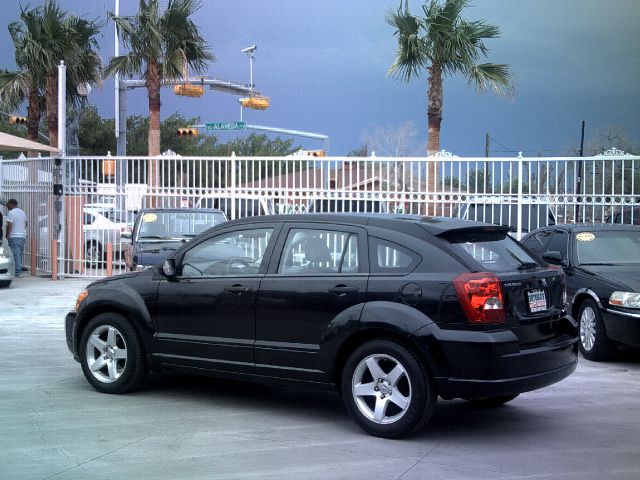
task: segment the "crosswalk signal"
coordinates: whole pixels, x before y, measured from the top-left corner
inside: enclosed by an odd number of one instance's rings
[[[197,137],[198,135],[198,130],[194,128],[179,128],[177,131],[177,136],[182,137]]]
[[[11,124],[15,124],[26,125],[27,123],[27,119],[26,117],[16,116],[10,116],[9,119],[9,123]]]

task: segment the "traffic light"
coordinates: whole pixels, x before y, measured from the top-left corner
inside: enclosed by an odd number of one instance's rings
[[[182,137],[197,137],[198,135],[198,130],[195,128],[179,128],[177,131],[177,136]]]
[[[204,93],[204,86],[198,85],[185,84],[183,85],[174,85],[174,94],[181,96],[193,97],[197,98],[202,96]]]
[[[249,96],[251,97],[242,98],[239,100],[241,104],[244,108],[248,108],[258,110],[266,110],[269,106],[269,98],[261,96]]]
[[[14,116],[10,116],[9,119],[9,123],[12,124],[17,124],[26,125],[27,123],[27,119],[26,117]]]

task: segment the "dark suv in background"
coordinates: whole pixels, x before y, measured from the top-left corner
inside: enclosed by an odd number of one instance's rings
[[[161,267],[96,281],[79,295],[75,310],[66,316],[67,344],[92,386],[103,393],[120,393],[139,387],[148,369],[181,371],[339,390],[353,419],[367,432],[384,437],[399,437],[421,429],[429,420],[439,396],[446,399],[459,398],[496,405],[511,401],[521,393],[556,383],[575,371],[577,359],[577,325],[565,310],[564,274],[529,255],[504,227],[454,219],[366,214],[312,214],[256,217],[229,222],[209,230],[171,255]]]

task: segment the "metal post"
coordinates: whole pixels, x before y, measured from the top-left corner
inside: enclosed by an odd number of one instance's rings
[[[517,213],[517,218],[516,235],[518,240],[520,240],[522,231],[522,212],[523,206],[522,197],[523,185],[522,181],[523,169],[523,161],[522,152],[519,152],[517,158],[518,166],[517,164],[518,172],[518,182],[517,205],[518,210]]]
[[[236,207],[235,209],[236,203],[236,155],[234,151],[231,154],[230,169],[231,167],[230,178],[231,204],[231,220],[234,220],[236,217]]]
[[[580,160],[578,165],[577,182],[576,191],[576,195],[579,196],[581,192],[582,177],[583,171],[583,165],[584,161]],[[581,139],[579,156],[583,157],[584,138],[585,126],[585,122],[583,119],[581,127]],[[578,223],[579,211],[579,203],[576,197],[576,202],[574,216],[574,222]]]
[[[58,68],[58,147],[60,151],[60,155],[64,157],[66,153],[66,67],[63,60],[61,61]]]
[[[59,213],[59,222],[57,257],[57,276],[61,278],[64,274],[65,230],[65,211],[64,190],[67,185],[66,170],[64,163],[66,154],[66,65],[61,60],[58,71],[58,147],[60,152],[61,162],[61,181],[63,188],[63,194],[60,198]]]
[[[118,143],[118,147],[120,146],[119,142],[120,128],[120,120],[119,116],[120,112],[120,82],[119,73],[116,73],[114,77],[114,85],[115,89],[114,93],[115,111],[114,113],[115,117],[115,136]],[[117,25],[114,21],[114,40],[115,44],[114,51],[114,57],[119,57],[119,34]],[[115,4],[114,15],[119,17],[119,0],[115,0]],[[119,151],[117,155],[120,155]]]

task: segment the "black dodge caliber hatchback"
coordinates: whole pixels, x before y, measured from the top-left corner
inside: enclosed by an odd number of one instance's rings
[[[230,222],[206,231],[154,268],[94,282],[78,297],[75,310],[66,316],[67,343],[90,384],[101,393],[120,393],[139,387],[148,370],[179,370],[220,376],[302,384],[338,389],[356,423],[369,433],[384,437],[399,437],[416,431],[425,425],[434,411],[437,395],[445,399],[460,398],[496,405],[510,401],[519,394],[558,382],[573,372],[577,362],[577,324],[567,313],[563,273],[533,259],[507,232],[509,228],[456,219],[366,214],[315,214],[256,217]]]

